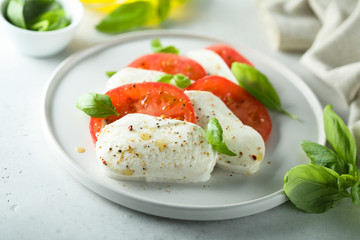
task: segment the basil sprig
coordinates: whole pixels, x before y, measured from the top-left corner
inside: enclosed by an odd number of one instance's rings
[[[65,27],[69,25],[71,21],[67,16],[61,5],[57,1],[53,0],[33,0],[29,1],[21,0],[10,0],[6,10],[6,17],[10,22],[16,26],[21,28],[26,29],[37,31],[50,31],[60,29]]]
[[[191,85],[191,80],[186,76],[182,74],[170,75],[172,74],[165,74],[161,75],[156,78],[155,79],[156,82],[161,82],[170,84],[171,81],[174,80],[177,86],[178,87],[182,89],[186,88],[187,86]]]
[[[328,147],[308,141],[303,141],[301,145],[305,153],[311,160],[311,164],[301,165],[295,167],[286,173],[284,180],[284,189],[285,193],[296,206],[304,211],[314,213],[319,213],[324,212],[330,209],[340,200],[344,198],[350,198],[354,204],[360,206],[360,176],[356,161],[356,154],[355,141],[346,125],[340,117],[332,110],[332,106],[329,105],[324,108],[324,124],[326,137],[331,146]]]
[[[175,47],[171,45],[169,46],[163,46],[158,38],[154,38],[151,43],[152,50],[155,54],[156,52],[169,53],[178,54],[179,52],[179,50]]]
[[[108,117],[114,115],[118,116],[119,114],[113,105],[109,96],[103,94],[93,93],[88,93],[80,96],[77,100],[77,102],[76,107],[84,112],[88,115],[92,117],[103,118]]]
[[[236,156],[236,153],[235,153],[228,149],[228,148],[223,138],[223,131],[221,126],[217,118],[211,118],[207,126],[207,137],[210,143],[215,150],[226,155],[232,156]]]
[[[293,119],[298,119],[298,117],[290,113],[283,109],[281,105],[281,101],[276,91],[271,83],[268,78],[255,68],[249,65],[237,62],[233,62],[231,69],[239,84],[242,87],[253,96],[259,100],[263,105],[267,107],[278,111],[288,116]]]

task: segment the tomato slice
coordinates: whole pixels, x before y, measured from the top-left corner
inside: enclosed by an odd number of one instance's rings
[[[238,62],[246,64],[253,66],[253,65],[251,62],[238,52],[236,50],[229,46],[224,44],[218,44],[216,45],[212,45],[206,48],[216,53],[221,57],[223,58],[223,59],[229,67],[230,69],[233,62]]]
[[[226,105],[244,124],[253,127],[257,131],[258,131],[265,141],[266,141],[270,134],[272,129],[272,123],[269,114],[267,110],[256,98],[251,95],[244,89],[238,85],[222,77],[213,75],[211,76],[207,76],[195,82],[191,85],[186,88],[186,90],[194,90],[209,91],[221,99]]]
[[[97,140],[97,133],[103,128],[104,124],[109,124],[130,113],[141,113],[159,117],[161,117],[181,120],[195,123],[196,121],[193,107],[188,97],[178,88],[169,84],[157,82],[147,82],[143,83],[127,84],[110,90],[104,94],[109,96],[116,110],[119,114],[119,116],[112,116],[105,118],[98,118],[92,117],[90,120],[90,131],[94,144]]]
[[[165,53],[155,53],[151,54],[145,55],[135,60],[127,66],[132,67],[153,70],[161,71],[173,75],[181,73],[193,80],[197,80],[205,76],[206,76],[206,72],[200,64],[193,60],[186,57],[175,54]]]

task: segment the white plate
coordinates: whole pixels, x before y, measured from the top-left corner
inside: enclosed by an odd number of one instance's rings
[[[181,32],[167,31],[148,31],[125,34],[106,43],[95,46],[70,57],[57,68],[51,77],[45,89],[42,101],[42,126],[46,140],[58,158],[60,164],[68,170],[77,180],[90,189],[108,199],[129,208],[154,215],[177,219],[198,220],[216,220],[236,218],[253,214],[270,209],[288,200],[283,192],[283,177],[288,170],[296,165],[309,162],[299,144],[301,140],[309,140],[321,143],[325,142],[322,119],[322,109],[316,97],[300,78],[282,65],[254,50],[231,43],[229,43],[252,61],[258,69],[267,75],[281,97],[284,108],[296,115],[300,116],[301,120],[297,121],[278,113],[270,112],[273,123],[273,131],[266,145],[266,156],[259,171],[255,174],[250,176],[242,176],[230,173],[219,169],[215,169],[210,180],[201,184],[179,184],[128,182],[117,181],[104,176],[97,165],[95,154],[88,129],[89,117],[75,107],[77,98],[82,93],[96,92],[103,93],[107,79],[106,71],[119,70],[136,58],[151,51],[149,42],[155,37],[159,37],[165,45],[171,44],[177,46],[183,53],[192,49],[203,48],[212,44],[226,41]],[[86,153],[78,153],[75,147],[82,147],[86,149]]]

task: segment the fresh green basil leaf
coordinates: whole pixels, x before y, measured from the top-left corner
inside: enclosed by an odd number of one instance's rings
[[[339,174],[344,174],[348,173],[347,167],[345,162],[340,158],[337,155],[337,154],[332,151],[328,148],[320,144],[308,141],[302,141],[301,144],[302,148],[306,154],[310,159],[312,164],[313,164],[326,167],[331,169],[335,171]]]
[[[351,190],[352,202],[357,205],[360,206],[360,182],[358,182],[352,186]]]
[[[332,170],[322,166],[306,164],[307,165],[299,165],[288,171],[284,178],[284,191],[292,203],[298,208],[306,212],[315,213],[321,213],[326,211],[333,207],[339,200],[350,196],[347,192],[339,191],[337,181],[339,174]]]
[[[285,114],[293,119],[298,119],[298,117],[293,115],[282,108],[280,99],[276,91],[273,86],[265,75],[264,75],[259,71],[253,67],[249,65],[237,62],[233,62],[231,69],[239,84],[242,87],[253,96],[258,99],[261,103],[267,107],[278,111]]]
[[[37,31],[51,31],[60,29],[65,27],[69,25],[70,24],[70,20],[66,17],[64,10],[60,9],[55,10],[51,11],[45,13],[41,15],[36,19],[35,23],[30,26],[29,29]]]
[[[165,74],[161,75],[155,78],[154,81],[159,82],[167,83],[169,84],[174,77],[173,75],[169,74]]]
[[[226,155],[232,156],[236,156],[236,154],[228,149],[223,138],[223,131],[221,126],[217,118],[211,118],[207,126],[207,137],[210,143],[215,150]]]
[[[91,117],[105,118],[106,117],[114,115],[119,115],[113,105],[109,96],[103,94],[91,93],[87,93],[89,94],[84,94],[79,97],[77,101],[77,108],[81,110]]]
[[[152,17],[153,12],[153,8],[152,4],[146,1],[137,1],[135,2],[122,4],[112,12],[105,17],[96,27],[96,29],[102,32],[107,33],[119,33],[133,28],[139,26],[143,24]]]
[[[176,74],[175,76],[174,74],[174,79],[176,84],[179,88],[183,89],[189,86],[190,84],[191,86],[191,82],[190,79],[186,76],[182,74]]]
[[[327,105],[324,109],[324,125],[326,137],[328,141],[331,145],[336,153],[337,153],[339,157],[345,161],[349,167],[349,174],[358,177],[359,173],[356,163],[356,147],[354,139],[346,125],[343,121],[332,109],[332,105]]]
[[[24,12],[25,0],[10,0],[7,7],[6,12],[6,16],[9,21],[14,25],[18,27],[26,29],[26,25],[24,17]]]
[[[27,0],[24,9],[24,14],[25,22],[30,24],[30,25],[35,23],[41,15],[47,13],[45,12],[50,12],[55,10],[62,9],[62,8],[61,4],[54,0]]]
[[[152,50],[155,54],[156,52],[169,53],[178,54],[179,52],[179,50],[173,46],[163,46],[158,38],[154,38],[151,43]]]
[[[164,21],[168,16],[170,12],[171,2],[170,0],[158,0],[158,12],[157,10],[158,17],[160,21]]]
[[[352,186],[357,182],[360,181],[353,176],[348,174],[342,174],[344,175],[340,175],[337,181],[338,187],[338,188],[340,191],[344,191],[348,189],[348,188]]]
[[[113,76],[113,75],[117,73],[117,71],[107,71],[106,74],[109,78]]]

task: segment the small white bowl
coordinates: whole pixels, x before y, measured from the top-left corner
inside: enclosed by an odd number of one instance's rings
[[[57,0],[62,6],[67,15],[71,20],[71,24],[64,28],[58,30],[41,32],[23,29],[12,24],[5,19],[5,13],[8,0],[1,0],[1,6],[0,22],[3,26],[3,28],[7,33],[9,37],[17,49],[23,54],[35,57],[44,57],[53,55],[65,49],[72,39],[80,23],[84,13],[84,9],[79,0]]]

